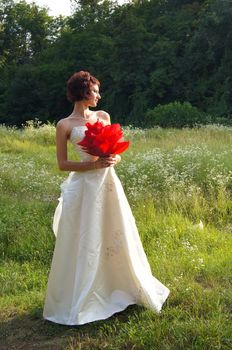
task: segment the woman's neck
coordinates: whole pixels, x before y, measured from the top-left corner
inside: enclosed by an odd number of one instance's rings
[[[75,102],[74,108],[72,114],[73,117],[81,117],[85,119],[89,119],[88,118],[90,114],[90,111],[88,106],[80,102]]]

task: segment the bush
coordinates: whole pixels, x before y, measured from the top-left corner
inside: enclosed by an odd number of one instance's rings
[[[145,116],[145,122],[147,127],[152,127],[157,126],[164,127],[173,127],[177,128],[188,127],[193,127],[199,124],[207,124],[212,122],[211,117],[207,114],[205,112],[199,111],[196,107],[192,106],[189,102],[179,103],[181,102],[175,102],[165,105],[159,105],[152,109],[148,110]]]

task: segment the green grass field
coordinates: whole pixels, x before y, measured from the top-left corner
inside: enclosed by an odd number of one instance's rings
[[[95,349],[122,350],[232,350],[232,151],[232,129],[218,126],[209,126],[196,129],[170,130],[157,129],[143,130],[126,127],[124,131],[125,138],[131,140],[131,147],[122,157],[122,161],[116,170],[122,182],[133,211],[144,247],[154,275],[170,288],[171,293],[160,315],[139,306],[134,305],[104,321],[99,321],[81,326],[71,327],[52,324],[42,319],[43,304],[48,274],[55,242],[51,227],[53,215],[60,192],[60,185],[68,174],[57,169],[55,150],[55,127],[50,125],[36,127],[30,122],[25,129],[20,131],[13,128],[0,127],[1,166],[0,171],[0,250],[1,254],[0,281],[0,350],[29,350],[33,349],[48,350],[91,350]],[[74,151],[69,147],[70,158],[75,159]]]

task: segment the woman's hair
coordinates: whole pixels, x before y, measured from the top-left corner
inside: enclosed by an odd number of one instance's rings
[[[67,97],[70,102],[80,101],[84,99],[88,99],[88,97],[90,93],[91,88],[91,84],[96,84],[100,87],[100,82],[93,76],[88,72],[86,71],[78,71],[80,72],[75,72],[69,79],[67,82]]]

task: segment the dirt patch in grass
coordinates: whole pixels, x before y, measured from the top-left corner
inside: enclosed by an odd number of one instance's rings
[[[99,336],[99,330],[101,326],[107,322],[114,322],[116,317],[120,322],[127,322],[130,314],[141,308],[135,305],[129,307],[121,313],[117,313],[107,320],[102,320],[79,326],[67,326],[56,324],[42,319],[42,310],[31,310],[30,314],[25,314],[17,316],[13,310],[8,310],[7,315],[2,315],[5,320],[0,323],[0,350],[66,350],[91,349],[100,350],[109,348],[113,339],[107,337],[107,339],[103,336]],[[125,349],[130,349],[134,347],[129,345],[129,348],[125,346]]]
[[[57,330],[53,329],[53,325],[51,325],[47,322],[42,319],[37,319],[30,315],[25,315],[18,317],[14,317],[0,323],[0,334],[1,350],[29,350],[33,349],[44,350],[56,350],[65,349],[67,342],[67,337],[65,334],[65,328],[60,330],[58,325]]]

